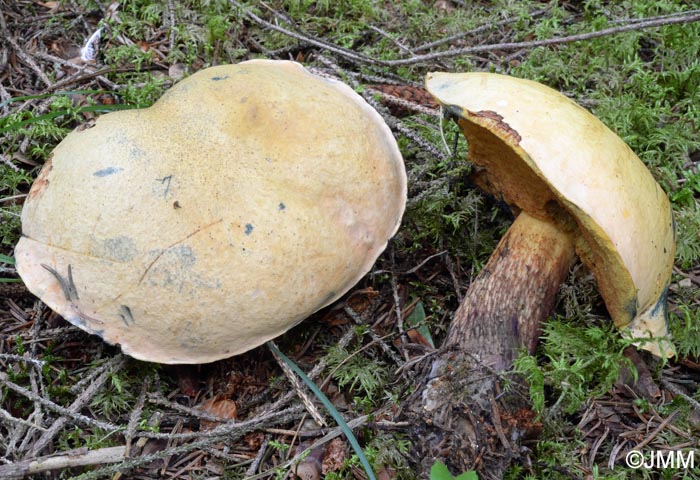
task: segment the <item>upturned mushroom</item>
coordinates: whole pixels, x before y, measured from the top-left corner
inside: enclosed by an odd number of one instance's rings
[[[674,227],[669,199],[641,161],[621,139],[592,114],[557,91],[535,82],[491,73],[429,73],[425,82],[428,90],[442,106],[447,116],[455,119],[468,141],[469,159],[477,167],[473,177],[477,186],[511,205],[518,216],[471,287],[457,314],[446,343],[450,346],[476,345],[482,360],[500,370],[508,368],[518,349],[524,345],[532,352],[537,341],[541,322],[552,312],[557,291],[577,256],[592,271],[612,321],[630,337],[638,339],[638,346],[660,356],[672,356],[673,348],[667,337],[666,295],[672,270],[675,248]]]
[[[288,330],[314,312],[339,298],[366,274],[399,227],[406,200],[406,177],[402,157],[393,136],[381,116],[347,85],[313,75],[298,64],[285,61],[257,60],[205,69],[178,83],[150,108],[110,113],[69,134],[56,148],[31,189],[22,213],[23,234],[15,250],[17,269],[28,288],[54,310],[79,327],[121,347],[124,352],[139,359],[164,363],[204,363],[242,353]]]

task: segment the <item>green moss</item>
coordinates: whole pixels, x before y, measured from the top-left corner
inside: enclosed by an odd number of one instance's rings
[[[538,358],[524,353],[516,361],[514,370],[528,379],[534,408],[540,414],[557,415],[561,412],[568,414],[576,412],[587,399],[597,397],[609,391],[618,378],[622,368],[633,368],[632,364],[623,354],[623,349],[629,345],[609,323],[602,327],[571,323],[563,319],[558,318],[549,321],[544,328],[540,354],[546,362],[541,364]],[[545,388],[553,390],[551,395],[546,395]],[[548,397],[555,403],[547,402]]]

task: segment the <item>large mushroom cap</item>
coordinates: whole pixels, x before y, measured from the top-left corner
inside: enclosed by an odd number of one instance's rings
[[[315,76],[294,62],[257,60],[201,70],[173,87],[150,108],[102,115],[92,126],[71,132],[57,147],[32,188],[22,213],[23,235],[15,250],[18,271],[30,290],[69,321],[118,345],[135,358],[164,363],[205,363],[244,352],[276,336],[341,296],[367,273],[400,224],[406,197],[406,179],[402,158],[392,134],[378,113],[347,85]]]
[[[535,82],[502,75],[485,73],[430,73],[426,81],[428,90],[458,122],[470,144],[470,159],[482,169],[478,175],[480,186],[535,217],[551,221],[563,230],[574,234],[577,253],[594,274],[602,296],[616,326],[627,329],[633,337],[662,337],[666,335],[666,293],[671,274],[675,250],[674,230],[670,204],[666,195],[640,160],[622,140],[593,115],[557,91]],[[657,354],[667,354],[673,350],[668,342],[648,342],[640,345]]]

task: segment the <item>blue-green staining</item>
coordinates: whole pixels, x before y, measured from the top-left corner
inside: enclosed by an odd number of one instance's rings
[[[229,78],[228,74],[223,76],[215,76],[210,78],[214,81],[219,81],[224,80]]]
[[[177,244],[162,250],[154,250],[149,253],[153,260],[143,276],[148,285],[168,288],[178,292],[178,294],[196,295],[199,289],[221,289],[221,283],[219,279],[207,275],[196,269],[197,261],[196,255],[193,249],[187,245]]]
[[[135,322],[131,309],[126,305],[121,305],[120,308],[119,315],[127,327],[129,327],[135,323]]]
[[[123,169],[122,167],[109,167],[93,172],[93,176],[100,177],[104,177],[118,173],[124,170]]]
[[[96,240],[91,249],[91,255],[108,260],[118,262],[125,263],[130,261],[140,253],[138,248],[133,239],[127,236],[118,236]]]
[[[665,288],[657,301],[653,307],[651,311],[651,315],[655,317],[659,314],[659,312],[663,313],[667,327],[669,321],[667,305],[667,299],[670,285],[671,284],[667,283]]]
[[[278,205],[278,210],[281,211],[282,211],[286,209],[286,205],[282,202],[281,201]]]
[[[676,243],[677,235],[677,224],[674,217],[672,207],[671,209],[671,225],[673,236],[673,240],[674,244]],[[666,251],[664,248],[664,253],[666,253]]]
[[[623,308],[628,314],[630,320],[636,318],[638,311],[638,299],[636,295],[634,297],[629,299]]]
[[[169,175],[162,178],[159,178],[155,180],[161,183],[162,194],[163,198],[167,198],[168,193],[169,193],[173,177],[173,175]]]
[[[253,231],[254,230],[254,226],[252,224],[248,223],[245,225],[245,229],[244,233],[249,236]]]
[[[111,344],[115,346],[115,341],[105,339],[105,333],[104,329],[100,328],[92,328],[93,323],[83,318],[79,314],[76,316],[74,316],[68,319],[72,324],[89,333],[90,334],[96,335]]]
[[[323,298],[320,303],[319,302],[318,308],[322,308],[330,303],[336,298],[337,294],[335,291],[329,291]]]

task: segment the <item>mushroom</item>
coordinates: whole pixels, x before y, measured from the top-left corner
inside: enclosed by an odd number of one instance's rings
[[[242,353],[278,336],[318,310],[339,298],[366,274],[399,227],[406,200],[406,177],[402,157],[389,128],[378,113],[347,85],[312,74],[295,62],[255,60],[201,70],[168,90],[151,108],[113,112],[69,134],[56,148],[33,185],[22,213],[23,234],[15,250],[17,269],[28,288],[61,316],[139,359],[163,363],[205,363]]]
[[[477,167],[473,179],[480,188],[511,205],[518,216],[471,287],[457,314],[446,343],[450,347],[478,346],[482,359],[500,370],[508,368],[519,348],[526,346],[532,353],[538,338],[540,325],[553,308],[557,291],[578,256],[593,274],[612,321],[643,348],[659,356],[671,356],[674,350],[667,338],[666,295],[672,269],[675,249],[674,226],[669,199],[640,160],[622,140],[593,115],[557,91],[532,81],[491,73],[428,73],[426,87],[440,104],[447,116],[455,119],[468,141],[470,161]]]

